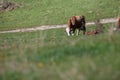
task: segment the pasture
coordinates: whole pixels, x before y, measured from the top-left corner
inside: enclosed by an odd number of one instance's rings
[[[1,62],[0,69],[0,80],[116,80],[120,79],[120,51],[119,46],[120,48],[120,42],[119,44],[120,38],[119,33],[112,33],[108,31],[109,27],[112,24],[108,24],[104,25],[105,29],[106,32],[102,34],[98,35],[94,35],[86,36],[83,35],[75,36],[68,37],[64,31],[64,29],[56,29],[43,31],[33,32],[24,33],[8,34],[0,34],[0,64]],[[91,26],[87,28],[90,30],[94,28],[94,26]]]
[[[18,3],[22,4],[23,7],[9,12],[6,12],[0,13],[0,30],[9,30],[19,28],[34,27],[44,25],[62,24],[66,24],[69,18],[74,15],[85,15],[88,22],[89,21],[93,21],[100,18],[100,19],[105,18],[118,17],[116,16],[120,15],[120,5],[119,7],[120,1],[118,0],[84,0],[51,0],[53,1],[47,0],[13,0],[7,0],[10,1],[14,1]]]
[[[54,29],[42,31],[18,33],[12,33],[0,34],[0,80],[119,80],[120,78],[120,39],[119,32],[111,32],[110,27],[116,26],[113,24],[104,24],[104,33],[96,35],[82,35],[81,31],[79,36],[74,36],[68,37],[64,30],[66,29]],[[118,0],[63,0],[51,0],[53,1],[47,0],[13,0],[24,5],[22,6],[24,7],[13,10],[14,11],[0,13],[0,31],[7,30],[22,28],[33,27],[44,25],[62,24],[66,24],[69,18],[73,15],[78,15],[85,14],[87,21],[93,21],[97,19],[106,18],[117,17],[120,13],[120,6],[119,8],[120,1]],[[95,30],[95,26],[88,26],[87,31]]]

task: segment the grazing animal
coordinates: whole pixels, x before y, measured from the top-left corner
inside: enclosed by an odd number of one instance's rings
[[[82,16],[72,16],[68,21],[68,25],[66,29],[66,31],[68,35],[68,36],[73,35],[74,35],[75,31],[76,29],[77,31],[77,35],[79,34],[80,30],[82,30],[84,35],[86,31],[86,25],[85,27],[86,21],[85,20],[85,16],[81,15]]]

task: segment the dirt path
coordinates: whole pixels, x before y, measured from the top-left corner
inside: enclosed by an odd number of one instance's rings
[[[64,28],[68,25],[63,24],[65,25],[52,25],[42,26],[31,28],[25,28],[13,30],[5,31],[0,31],[0,33],[9,33],[22,32],[28,32],[32,31],[45,30],[57,28]],[[115,18],[109,18],[107,19],[102,19],[99,21],[103,24],[108,23],[113,23],[117,21],[117,19]],[[88,22],[87,21],[86,26],[92,25],[95,25],[95,23],[93,22]]]

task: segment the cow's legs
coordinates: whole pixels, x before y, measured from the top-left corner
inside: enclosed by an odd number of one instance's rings
[[[76,33],[77,31],[77,37],[79,35],[80,29],[77,29]]]
[[[68,36],[70,36],[70,30],[67,26],[66,31]]]
[[[86,32],[86,27],[84,27],[83,32],[84,36]]]
[[[74,36],[75,30],[76,29],[71,29],[70,33],[73,37]]]

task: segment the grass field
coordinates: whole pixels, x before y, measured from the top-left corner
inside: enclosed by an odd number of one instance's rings
[[[64,29],[56,29],[37,32],[22,33],[10,34],[0,34],[0,80],[119,80],[120,78],[120,48],[119,50],[120,44],[120,38],[119,33],[112,33],[107,31],[107,30],[111,24],[108,24],[103,26],[107,27],[105,28],[106,32],[102,34],[94,36],[85,36],[81,34],[81,35],[77,36],[67,37],[66,33],[64,33]],[[95,26],[90,26],[89,31],[92,28]]]
[[[86,16],[86,20],[89,21],[94,21],[94,20],[99,18],[103,18],[118,17],[116,16],[120,15],[120,5],[119,7],[120,1],[118,0],[63,0],[51,0],[53,1],[47,0],[15,0],[11,0],[9,1],[14,1],[23,4],[23,7],[15,10],[13,11],[8,12],[0,13],[0,30],[7,30],[19,28],[32,27],[34,27],[42,25],[46,25],[61,24],[66,24],[68,19],[73,15],[81,15],[81,14]]]
[[[119,32],[113,32],[109,30],[115,24],[104,24],[104,33],[99,35],[82,35],[82,31],[79,36],[74,36],[68,37],[64,30],[65,29],[55,29],[42,31],[32,32],[16,33],[12,33],[0,34],[0,80],[119,80],[120,78],[120,39]],[[23,7],[9,12],[0,13],[0,31],[21,28],[34,27],[44,25],[62,24],[66,24],[69,17],[73,15],[79,15],[84,14],[87,21],[93,21],[100,18],[104,18],[117,17],[120,13],[120,0],[63,0],[51,0],[53,1],[47,0],[13,0],[16,2],[23,4]],[[88,26],[86,30],[91,30],[95,29],[95,26]]]

